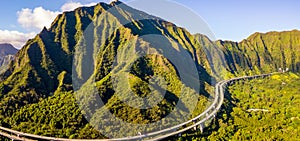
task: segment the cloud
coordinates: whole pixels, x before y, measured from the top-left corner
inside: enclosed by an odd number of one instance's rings
[[[18,23],[24,28],[28,30],[40,31],[44,26],[48,28],[52,25],[51,24],[58,14],[60,14],[63,12],[67,11],[71,11],[79,7],[86,6],[91,6],[97,4],[95,3],[82,4],[78,2],[67,2],[69,3],[65,3],[61,8],[61,11],[53,11],[45,9],[42,7],[37,7],[33,9],[25,8],[20,11],[17,12],[18,18]]]
[[[51,23],[60,12],[47,10],[42,7],[38,7],[33,9],[30,9],[26,8],[21,10],[17,12],[18,16],[18,21],[21,26],[26,29],[31,30],[41,30],[45,25],[48,29],[50,27]]]
[[[69,3],[65,3],[61,8],[61,11],[70,11],[74,10],[79,7],[86,6],[91,6],[96,5],[96,3],[82,4],[78,2],[67,2]]]
[[[71,11],[79,7],[96,5],[96,3],[80,4],[82,3],[76,2],[71,2],[73,1],[65,3],[61,8],[60,7],[61,11],[53,11],[45,9],[42,7],[37,7],[33,9],[25,8],[17,12],[18,19],[18,23],[25,29],[29,31],[34,31],[30,33],[23,33],[16,31],[0,30],[0,43],[10,43],[14,45],[14,46],[18,48],[22,47],[29,38],[33,38],[35,34],[42,30],[43,26],[49,28],[54,20],[57,16],[59,14],[66,11]]]
[[[15,47],[20,49],[26,42],[28,39],[32,38],[37,34],[33,32],[29,33],[24,33],[16,31],[0,30],[0,43],[9,43],[13,45]]]

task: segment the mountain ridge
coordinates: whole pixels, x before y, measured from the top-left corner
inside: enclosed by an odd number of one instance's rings
[[[193,36],[184,29],[176,27],[176,25],[121,4],[112,6],[102,3],[100,3],[95,6],[87,8],[78,8],[74,11],[69,12],[65,12],[57,17],[49,29],[44,28],[40,33],[26,43],[24,47],[17,53],[16,58],[9,68],[0,78],[3,80],[0,84],[0,105],[5,108],[0,109],[0,118],[3,124],[9,127],[18,128],[20,122],[27,124],[28,120],[33,120],[25,118],[21,121],[14,121],[17,124],[10,124],[12,121],[4,117],[19,117],[19,111],[27,107],[58,96],[73,92],[72,79],[72,75],[79,75],[78,81],[83,82],[94,76],[100,96],[110,107],[120,118],[137,123],[152,122],[156,121],[167,115],[171,110],[179,96],[181,86],[186,89],[190,89],[180,81],[174,65],[168,60],[162,56],[150,55],[137,60],[129,59],[135,66],[139,66],[146,63],[149,68],[140,70],[140,67],[134,67],[130,70],[130,75],[134,81],[130,81],[133,91],[139,95],[147,95],[150,90],[147,85],[151,79],[152,75],[162,75],[168,82],[168,86],[166,98],[154,108],[146,111],[137,109],[132,110],[121,101],[114,96],[115,92],[112,85],[111,78],[112,66],[118,50],[135,49],[139,45],[144,45],[139,49],[146,50],[151,46],[158,46],[159,44],[150,43],[151,39],[147,38],[139,38],[139,36],[147,35],[152,33],[164,37],[166,41],[173,41],[177,42],[192,54],[191,58],[198,58],[199,54],[195,53],[202,51]],[[95,62],[93,69],[84,72],[81,65],[86,64],[84,61]],[[85,30],[90,30],[100,34],[85,39]],[[121,115],[122,112],[116,111],[116,107],[123,109],[128,115]],[[119,58],[130,58],[131,54],[120,54]],[[73,60],[75,55],[83,56],[83,59]],[[87,125],[87,120],[82,120],[79,124],[83,126]],[[178,54],[178,52],[184,49],[179,47],[179,51],[171,48],[171,51]],[[87,48],[82,48],[81,44],[93,44]],[[80,51],[82,49],[92,51],[85,54]],[[72,70],[73,62],[79,66]],[[197,67],[201,68],[201,65],[195,59]],[[208,93],[203,88],[201,93]],[[94,22],[93,18],[101,16]],[[92,53],[98,49],[96,56]],[[165,109],[164,111],[156,112],[160,109]],[[145,112],[150,116],[145,118]],[[93,39],[91,43],[88,43],[89,39]],[[137,44],[129,44],[133,41]],[[35,121],[32,123],[38,123],[41,121]],[[147,122],[142,119],[148,118]],[[135,113],[133,118],[131,112]],[[109,7],[113,9],[107,11]],[[128,44],[131,46],[123,47]],[[67,123],[73,130],[73,127]],[[204,73],[201,75],[209,75]],[[107,12],[107,15],[102,13]],[[90,28],[90,23],[93,23]]]
[[[93,131],[79,111],[75,104],[68,103],[72,110],[75,117],[80,117],[80,121],[73,125],[67,122],[61,116],[45,115],[47,120],[43,122],[37,118],[42,112],[35,108],[41,106],[49,108],[49,103],[54,103],[58,111],[63,104],[57,106],[54,102],[64,103],[63,98],[67,97],[69,101],[76,101],[72,96],[74,92],[73,75],[78,76],[77,82],[84,83],[94,77],[96,87],[101,98],[117,117],[132,123],[150,123],[160,120],[168,114],[178,101],[181,87],[187,90],[193,89],[192,85],[179,81],[182,76],[178,74],[178,69],[170,59],[157,55],[147,55],[136,60],[130,58],[138,57],[127,52],[130,49],[138,49],[146,52],[148,48],[155,47],[158,53],[164,43],[152,43],[151,38],[141,37],[150,34],[155,34],[161,36],[160,41],[176,42],[182,48],[170,48],[166,54],[174,54],[186,51],[193,62],[198,74],[186,77],[196,76],[190,80],[201,84],[201,91],[196,91],[204,101],[198,103],[198,113],[204,108],[203,102],[208,99],[216,81],[222,78],[254,73],[273,72],[280,68],[290,67],[293,72],[300,72],[300,31],[293,31],[281,33],[270,33],[262,34],[256,33],[241,42],[223,41],[211,41],[207,36],[200,34],[193,35],[183,28],[178,27],[174,24],[130,7],[120,2],[114,2],[110,4],[100,3],[94,6],[77,8],[73,11],[65,12],[57,16],[49,29],[45,28],[32,39],[30,39],[18,53],[6,72],[0,75],[0,108],[0,123],[9,127],[29,131],[21,127],[28,125],[39,128],[30,130],[30,132],[37,132],[41,130],[39,125],[47,125],[51,123],[51,127],[42,127],[48,130],[58,132],[65,137],[81,137],[76,129]],[[134,66],[129,69],[130,87],[134,93],[142,97],[148,96],[151,89],[147,85],[156,74],[164,77],[168,83],[166,90],[167,95],[164,100],[152,109],[146,110],[132,109],[115,96],[116,92],[112,83],[113,71],[128,71],[124,69],[118,70],[123,64],[118,62],[115,68],[113,67],[116,57],[130,63]],[[87,31],[98,34],[86,36]],[[187,58],[175,56],[179,61]],[[27,113],[28,117],[24,117],[23,112]],[[68,132],[61,128],[62,127],[68,128]],[[116,126],[116,131],[122,131]],[[92,110],[85,113],[96,112]],[[97,102],[91,101],[92,105]],[[6,118],[12,116],[12,119]],[[74,119],[70,117],[73,123]]]
[[[226,42],[228,46],[226,48],[228,49],[233,48],[237,49],[233,52],[241,56],[244,54],[244,56],[240,58],[245,62],[249,62],[248,66],[238,63],[244,67],[248,68],[257,66],[261,71],[278,71],[279,68],[288,68],[295,72],[299,72],[299,59],[299,53],[300,42],[299,44],[300,36],[300,31],[296,30],[291,30],[293,31],[275,32],[259,33],[255,33],[250,36],[246,39],[240,42]]]

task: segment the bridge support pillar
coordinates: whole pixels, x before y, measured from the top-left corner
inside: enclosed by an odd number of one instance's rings
[[[199,128],[201,132],[202,133],[203,133],[204,125],[202,122],[199,126]]]
[[[195,126],[194,128],[195,132],[197,130],[197,126]],[[193,124],[196,124],[196,120],[193,120]]]

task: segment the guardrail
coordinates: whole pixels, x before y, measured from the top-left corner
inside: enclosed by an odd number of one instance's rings
[[[236,81],[249,79],[263,78],[266,77],[270,76],[274,73],[269,73],[271,74],[266,74],[250,76],[244,76],[218,82],[215,87],[215,97],[213,103],[202,113],[194,118],[190,120],[175,126],[158,131],[153,132],[141,135],[139,135],[131,137],[120,138],[110,139],[83,139],[86,141],[103,141],[108,140],[112,141],[135,140],[160,140],[171,136],[180,134],[186,131],[194,128],[195,129],[199,128],[202,133],[205,126],[205,123],[210,121],[211,120],[216,117],[218,111],[220,110],[224,100],[224,93],[225,87],[226,87]],[[70,139],[50,137],[42,136],[31,134],[21,132],[13,130],[3,127],[0,126],[0,135],[4,136],[13,140],[17,140],[30,141],[35,139],[38,140],[64,141],[82,141],[82,139]]]

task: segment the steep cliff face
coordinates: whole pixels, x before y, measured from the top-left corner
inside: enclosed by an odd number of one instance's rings
[[[100,96],[109,109],[117,116],[129,122],[138,123],[149,123],[154,122],[168,115],[177,103],[182,91],[187,92],[200,94],[205,101],[209,95],[205,88],[205,85],[211,84],[210,75],[206,72],[211,69],[202,47],[196,38],[183,28],[178,27],[174,24],[163,20],[159,18],[134,9],[120,2],[113,2],[109,4],[101,3],[91,7],[82,7],[70,12],[66,12],[58,16],[54,21],[49,29],[44,28],[36,37],[28,41],[24,47],[17,53],[14,61],[9,67],[7,71],[0,76],[0,106],[3,107],[0,111],[0,119],[12,116],[17,117],[21,116],[22,111],[26,111],[26,107],[40,103],[47,100],[47,98],[54,98],[66,92],[73,93],[72,75],[77,76],[76,83],[83,83],[88,80],[94,79]],[[162,101],[156,106],[148,110],[131,108],[115,96],[117,93],[112,83],[112,77],[114,73],[119,71],[124,72],[129,72],[128,77],[131,78],[128,83],[133,93],[141,97],[146,97],[155,88],[147,85],[154,82],[154,76],[160,76],[164,78],[166,82],[166,86],[164,89],[166,95]],[[180,74],[181,72],[190,72],[189,67],[194,66],[196,74],[186,73]],[[136,54],[132,54],[132,50],[139,53],[150,53],[140,57]],[[81,120],[79,124],[83,126],[87,124],[85,120]],[[23,118],[22,122],[28,122],[31,118]],[[201,84],[202,90],[194,90],[194,87],[200,87]],[[5,119],[5,124],[11,123],[10,119]],[[19,125],[21,121],[16,121],[15,127]],[[127,63],[123,69],[123,60]],[[28,114],[32,112],[40,112],[29,110]],[[184,78],[189,81],[180,81]],[[86,69],[87,64],[90,68]],[[155,91],[156,94],[161,91]],[[156,49],[151,50],[151,47]]]
[[[0,62],[0,66],[3,67],[7,66],[13,59],[14,57],[14,55],[6,55],[2,57],[1,56]]]
[[[187,50],[195,62],[200,75],[202,80],[210,84],[209,75],[216,75],[223,76],[228,72],[237,74],[245,71],[254,70],[258,72],[267,72],[276,71],[280,68],[288,68],[293,71],[299,71],[299,63],[300,59],[299,54],[299,31],[296,30],[288,32],[272,32],[264,34],[256,33],[239,43],[228,41],[219,41],[213,42],[204,35],[198,34],[194,36],[182,28],[156,17],[147,14],[129,7],[123,4],[116,8],[112,8],[122,2],[113,2],[110,4],[100,3],[92,7],[83,7],[70,12],[66,12],[58,16],[52,24],[51,28],[42,30],[34,39],[29,40],[23,48],[18,53],[14,62],[5,73],[1,76],[1,80],[5,81],[5,91],[1,91],[4,95],[12,91],[19,92],[30,90],[37,92],[40,95],[48,96],[50,93],[54,93],[59,87],[66,87],[67,91],[71,89],[71,79],[73,62],[78,65],[90,61],[95,62],[93,68],[87,72],[82,73],[82,68],[76,68],[75,72],[83,81],[88,79],[92,75],[96,77],[96,81],[100,81],[110,73],[113,62],[118,49],[127,44],[135,38],[150,34],[156,34],[174,40]],[[92,52],[92,54],[78,54],[77,60],[73,60],[76,50],[79,52],[81,44],[91,46],[84,51]],[[91,36],[90,39],[85,39],[85,29],[97,34]],[[9,60],[11,56],[4,59],[0,60],[0,64]],[[145,39],[140,38],[146,42],[150,42]],[[101,14],[106,16],[101,18]],[[142,19],[137,21],[134,19]],[[97,56],[94,55],[97,51]]]
[[[56,18],[49,29],[44,28],[36,37],[28,41],[24,47],[17,53],[13,62],[4,73],[0,75],[0,120],[0,124],[26,131],[41,133],[36,130],[52,130],[54,136],[60,136],[54,133],[62,133],[64,137],[77,136],[82,138],[86,136],[79,136],[76,129],[94,132],[80,113],[79,109],[74,103],[73,91],[81,87],[86,81],[94,80],[101,99],[115,116],[128,122],[145,124],[158,121],[170,113],[179,100],[181,90],[199,94],[203,101],[198,102],[198,113],[205,107],[205,103],[210,95],[208,91],[214,84],[212,77],[221,77],[237,75],[250,71],[257,73],[277,71],[280,67],[289,69],[299,73],[300,65],[300,31],[280,32],[272,32],[264,34],[256,33],[239,43],[228,41],[212,41],[202,34],[191,35],[188,31],[162,19],[132,8],[118,1],[109,4],[101,3],[91,7],[82,7],[75,10],[61,14]],[[154,81],[155,76],[161,76],[166,80],[165,96],[161,103],[151,109],[144,110],[130,107],[116,96],[118,88],[125,91],[122,87],[115,88],[112,83],[114,73],[124,72],[128,73],[128,85],[133,93],[141,97],[147,97],[154,88],[147,85]],[[52,103],[56,111],[61,113],[67,111],[70,122],[65,120],[62,114],[56,117],[55,114],[45,114],[38,107],[42,107],[50,111],[52,107]],[[196,74],[188,73],[180,76],[180,71],[189,72],[189,66],[195,66]],[[28,130],[23,127],[39,127],[51,124],[51,127]],[[136,53],[149,53],[141,57],[131,53],[132,49]],[[38,119],[37,115],[42,115],[46,117],[45,122]],[[181,81],[185,77],[190,81]],[[89,104],[95,104],[95,98]],[[115,131],[121,130],[117,125]],[[99,138],[98,134],[91,138]],[[201,87],[198,92],[195,87]],[[176,65],[181,64],[181,69]],[[62,127],[68,128],[67,132]],[[71,109],[63,106],[68,105]],[[186,61],[190,58],[192,62]],[[166,51],[165,47],[170,47]],[[75,79],[75,84],[71,81]]]
[[[196,58],[200,58],[201,49],[198,43],[191,34],[184,29],[177,27],[173,24],[162,20],[161,19],[131,8],[123,4],[113,10],[107,11],[111,8],[122,3],[120,2],[113,2],[110,4],[100,3],[95,6],[79,8],[74,11],[64,13],[58,16],[52,24],[50,29],[44,29],[33,39],[28,41],[24,47],[19,51],[13,64],[2,78],[12,85],[17,84],[19,80],[10,81],[20,75],[25,76],[30,74],[34,75],[36,79],[40,79],[33,83],[40,85],[24,86],[30,88],[35,87],[35,90],[41,90],[39,93],[47,94],[56,90],[58,86],[58,82],[57,77],[63,72],[67,72],[65,76],[70,78],[72,70],[73,56],[80,40],[85,40],[81,42],[85,44],[88,39],[82,39],[86,28],[93,22],[93,27],[88,29],[98,34],[90,38],[94,40],[90,42],[91,48],[89,48],[92,52],[99,48],[99,53],[93,60],[98,62],[90,73],[96,72],[98,81],[109,73],[109,68],[108,66],[112,64],[113,58],[118,48],[129,42],[128,40],[132,39],[136,36],[141,36],[149,34],[157,34],[174,40],[187,49],[195,60],[197,59],[197,64],[205,63],[205,60]],[[109,13],[108,16],[94,21],[98,17],[103,13]],[[77,69],[76,72],[81,76],[81,70]],[[82,60],[73,60],[80,64]],[[143,19],[139,21],[133,21],[136,19]],[[110,42],[114,42],[116,44],[111,44]],[[25,81],[29,81],[24,77]],[[119,25],[120,27],[116,29]]]
[[[252,35],[248,38],[238,43],[229,41],[217,41],[216,44],[223,50],[226,60],[229,71],[242,73],[241,72],[249,70],[254,70],[258,72],[267,72],[278,71],[280,68],[285,70],[287,69],[294,72],[299,72],[300,50],[300,31],[296,30],[291,31],[279,32],[257,33]]]

